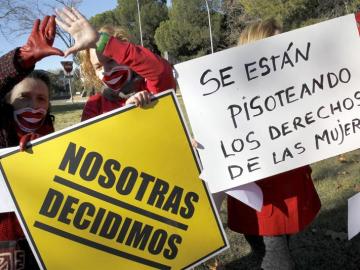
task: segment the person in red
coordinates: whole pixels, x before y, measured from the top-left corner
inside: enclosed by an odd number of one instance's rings
[[[172,74],[172,67],[168,62],[145,48],[128,42],[124,32],[119,28],[108,26],[101,28],[99,32],[94,29],[85,18],[76,9],[65,8],[61,11],[57,11],[57,22],[59,26],[72,35],[75,40],[74,46],[65,51],[65,56],[83,50],[80,55],[81,63],[81,71],[86,80],[91,82],[95,85],[103,84],[104,86],[100,92],[89,98],[84,108],[82,116],[82,121],[123,106],[132,102],[137,106],[143,106],[149,103],[152,95],[168,89],[175,89],[176,84]]]
[[[0,148],[20,145],[21,150],[24,150],[28,141],[50,133],[54,131],[52,118],[50,114],[49,105],[49,92],[50,80],[44,72],[37,71],[33,71],[35,64],[43,58],[52,55],[63,55],[62,51],[52,47],[54,41],[56,28],[55,17],[46,16],[42,21],[36,19],[31,33],[26,44],[19,48],[14,49],[0,58]],[[0,213],[0,269],[16,270],[23,269],[39,269],[14,212]]]
[[[302,230],[313,221],[320,209],[321,203],[311,178],[311,170],[310,166],[305,166],[300,168],[260,180],[256,182],[262,190],[264,199],[262,210],[258,212],[228,195],[228,227],[232,230],[244,234],[255,255],[261,258],[261,268],[265,270],[289,270],[295,269],[295,265],[290,255],[289,246],[289,236]],[[239,38],[239,44],[245,44],[280,33],[282,30],[274,19],[253,24],[244,29]]]

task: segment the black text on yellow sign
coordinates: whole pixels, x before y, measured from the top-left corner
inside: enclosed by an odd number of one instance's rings
[[[208,192],[203,182],[198,179],[199,170],[181,117],[174,99],[174,95],[170,92],[160,96],[153,106],[146,109],[133,108],[116,111],[70,130],[59,133],[33,146],[33,154],[17,152],[3,157],[1,162],[3,174],[14,198],[23,223],[44,269],[182,269],[190,267],[221,250],[227,246],[225,237],[210,201]]]

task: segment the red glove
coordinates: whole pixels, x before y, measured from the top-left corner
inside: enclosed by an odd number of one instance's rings
[[[55,16],[45,16],[41,24],[39,18],[35,22],[32,31],[28,39],[26,44],[20,48],[20,63],[23,68],[28,69],[34,67],[35,63],[39,61],[43,58],[52,55],[56,55],[63,56],[64,54],[62,51],[56,48],[52,47],[55,37],[56,31],[56,27]]]
[[[20,138],[19,148],[20,146],[20,151],[25,151],[26,149],[26,147],[27,143],[40,137],[40,135],[36,133],[28,133],[24,135]]]

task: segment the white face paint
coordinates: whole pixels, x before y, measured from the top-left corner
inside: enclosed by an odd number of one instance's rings
[[[113,67],[110,71],[104,72],[103,71],[103,75],[102,80],[107,87],[115,91],[117,91],[121,92],[121,89],[123,85],[131,80],[131,71],[129,67],[124,65],[120,65]]]
[[[27,133],[32,132],[34,132],[41,127],[45,118],[47,112],[44,108],[35,109],[28,107],[20,109],[14,111],[14,119],[18,127],[23,131]]]

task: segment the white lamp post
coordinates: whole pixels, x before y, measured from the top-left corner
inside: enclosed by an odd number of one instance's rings
[[[140,9],[139,0],[137,0],[138,17],[139,23],[140,38],[141,42],[141,46],[143,46],[142,30],[141,24],[141,20]]]
[[[211,52],[214,53],[213,45],[212,30],[211,25],[210,12],[208,2],[209,1],[205,0],[207,10],[208,16],[209,29],[210,35],[210,36]]]

